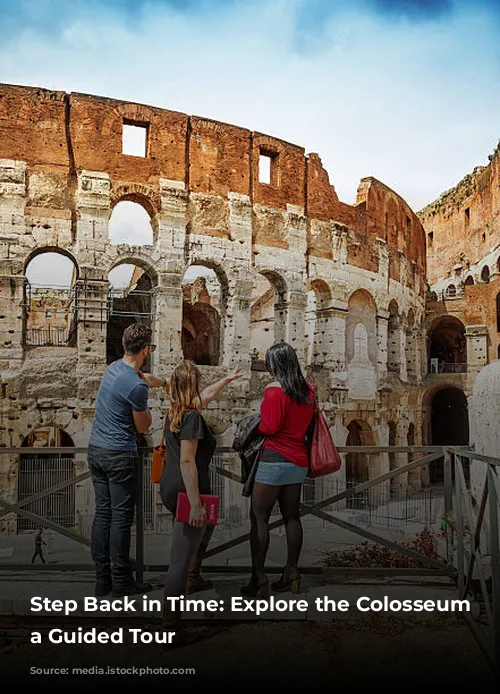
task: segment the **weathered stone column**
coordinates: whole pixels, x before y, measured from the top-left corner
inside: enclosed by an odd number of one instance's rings
[[[24,278],[23,256],[25,252],[22,241],[26,234],[26,226],[24,216],[26,201],[26,162],[0,158],[0,372],[4,383],[21,369],[23,354]]]
[[[230,368],[239,365],[249,379],[251,366],[250,347],[250,301],[253,285],[251,277],[245,277],[230,283],[230,298],[227,309],[223,353],[223,364]]]
[[[305,358],[305,310],[307,302],[307,296],[304,291],[292,291],[288,292],[287,311],[286,340],[295,350],[300,361],[303,365]]]
[[[183,295],[181,287],[182,279],[182,273],[169,273],[158,276],[158,285],[153,289],[154,307],[154,330],[153,341],[157,345],[157,349],[153,356],[153,370],[155,374],[162,375],[183,360],[182,345],[182,321]]]
[[[77,220],[77,237],[76,256],[79,265],[80,275],[76,285],[78,363],[77,367],[78,379],[78,398],[82,407],[91,406],[97,392],[102,374],[106,368],[106,347],[108,312],[107,301],[109,283],[102,260],[108,241],[108,227],[110,212],[110,182],[108,174],[84,170],[79,174],[76,198]]]
[[[377,330],[377,382],[379,386],[383,384],[387,377],[388,363],[388,314],[386,311],[382,311],[376,316]]]
[[[406,326],[404,321],[400,320],[399,338],[400,342],[400,364],[399,373],[401,380],[406,382],[408,380],[407,371],[407,361],[406,357],[407,341],[407,337]]]
[[[488,363],[488,333],[486,325],[472,325],[466,327],[467,359],[467,364],[471,371],[478,371]]]
[[[327,324],[328,328],[325,332],[325,344],[328,339],[328,352],[325,360],[324,367],[330,370],[331,380],[330,387],[345,387],[347,382],[346,351],[346,326],[347,310],[342,307],[333,306],[324,310],[327,317]]]

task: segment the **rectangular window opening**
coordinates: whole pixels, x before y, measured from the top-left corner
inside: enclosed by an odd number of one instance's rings
[[[148,124],[144,123],[140,123],[124,120],[123,124],[122,139],[122,154],[146,158],[147,153]]]
[[[432,248],[433,244],[433,232],[429,232],[431,233],[428,233],[428,247],[431,248]]]
[[[279,186],[278,153],[268,151],[261,149],[259,155],[259,182],[262,183],[274,186]]]
[[[470,208],[466,208],[464,214],[465,226],[468,227],[470,222]]]

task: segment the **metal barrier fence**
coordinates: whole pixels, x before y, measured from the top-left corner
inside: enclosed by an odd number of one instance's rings
[[[338,569],[314,566],[301,568],[302,572],[321,574],[326,577],[341,573],[372,575],[446,575],[455,581],[460,599],[475,597],[475,584],[479,585],[489,632],[486,638],[469,612],[462,613],[491,667],[500,672],[500,478],[500,459],[478,454],[468,447],[438,446],[377,447],[367,446],[338,447],[341,454],[367,454],[371,464],[390,454],[406,454],[410,462],[365,481],[351,482],[341,490],[332,477],[307,481],[302,490],[301,517],[312,517],[400,553],[416,561],[416,567],[408,570],[396,568]],[[53,448],[37,454],[24,448],[0,448],[0,454],[33,461],[25,468],[26,479],[18,484],[18,501],[14,503],[0,497],[0,524],[15,531],[30,523],[43,526],[81,545],[89,546],[89,525],[76,529],[76,514],[68,520],[67,510],[70,506],[68,488],[74,487],[74,499],[83,495],[84,481],[89,485],[90,474],[85,466],[85,448]],[[423,511],[420,521],[436,517],[436,508],[430,510],[424,491],[418,503],[411,507],[410,498],[391,498],[391,481],[404,474],[410,483],[417,470],[425,470],[436,464],[443,465],[443,517],[445,524],[445,552],[442,558],[436,559],[377,534],[370,528],[377,520],[389,523],[397,503],[400,510],[398,520],[415,518],[416,510]],[[249,541],[248,531],[229,538],[224,536],[224,528],[242,525],[248,508],[240,495],[236,505],[229,484],[241,485],[240,475],[234,472],[235,453],[231,450],[219,448],[212,467],[214,491],[224,499],[218,538],[215,532],[213,544],[206,553],[207,560]],[[158,514],[158,485],[149,485],[150,449],[141,449],[135,520],[135,556],[133,561],[138,581],[142,580],[145,571],[164,571],[168,566],[145,562],[145,537],[155,526],[155,519]],[[471,463],[477,466],[476,487],[482,489],[479,495],[472,495],[465,480]],[[93,564],[58,564],[43,566],[44,570],[94,570]],[[35,458],[41,456],[47,461],[61,460],[57,474],[49,473],[55,464],[50,462],[46,470],[37,473]],[[251,568],[227,564],[222,566],[206,566],[208,570],[233,573],[248,572]],[[80,473],[60,477],[63,466],[68,471],[68,461],[82,469]],[[270,529],[282,528],[284,523],[275,507]],[[1,568],[20,570],[33,568],[31,564],[8,564],[2,561]],[[31,487],[27,480],[30,474],[43,481]],[[424,455],[413,460],[417,452]],[[486,577],[488,566],[491,576]]]

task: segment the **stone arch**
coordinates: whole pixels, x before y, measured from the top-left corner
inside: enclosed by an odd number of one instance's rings
[[[434,366],[437,365],[438,372],[462,372],[466,370],[467,360],[467,348],[464,323],[456,317],[449,315],[444,315],[436,318],[432,323],[428,331],[429,343],[429,360],[430,358],[429,370],[431,373],[435,370]]]
[[[310,282],[308,288],[305,321],[306,347],[305,351],[306,359],[306,363],[315,366],[320,367],[328,360],[328,356],[331,351],[331,334],[330,325],[331,321],[327,312],[330,305],[332,296],[330,288],[327,282],[321,279],[315,279]]]
[[[469,274],[465,280],[464,285],[466,286],[470,286],[474,285],[474,280],[473,276]]]
[[[371,464],[372,454],[360,452],[348,452],[346,455],[346,489],[355,486],[369,480],[371,473]],[[375,436],[370,426],[363,420],[353,418],[347,425],[347,435],[346,446],[375,446]],[[346,499],[346,504],[348,508],[363,508],[368,505],[369,495],[367,491],[348,496]]]
[[[154,187],[141,183],[125,183],[111,186],[110,195],[110,218],[116,205],[122,202],[133,202],[142,206],[149,215],[154,236],[156,242],[159,228],[159,223],[161,212],[161,196]]]
[[[462,389],[453,384],[444,384],[439,388],[434,389],[425,395],[428,406],[430,445],[448,445],[467,446],[469,442],[469,422],[467,398]],[[431,464],[430,473],[430,482],[438,484],[443,483],[443,458]],[[467,483],[469,481],[468,466],[463,465]]]
[[[453,298],[456,296],[457,292],[456,286],[453,284],[451,284],[447,286],[446,291],[446,296],[449,298]]]
[[[17,500],[21,501],[50,487],[74,477],[75,473],[74,456],[73,451],[66,454],[51,454],[49,448],[70,448],[75,446],[70,434],[55,426],[38,427],[29,433],[23,440],[21,447],[34,450],[21,453],[19,457],[19,467],[17,483]],[[75,485],[70,485],[59,492],[30,503],[25,506],[26,510],[66,527],[75,527]],[[20,517],[17,522],[17,532],[31,531],[39,526],[38,522]]]
[[[23,295],[23,343],[25,347],[51,346],[62,347],[75,347],[77,342],[76,323],[77,304],[75,294],[79,270],[78,264],[72,253],[58,247],[46,246],[35,249],[26,259],[24,269],[25,277]]]
[[[74,255],[66,249],[56,246],[41,246],[43,247],[38,247],[29,253],[24,262],[24,275],[31,262],[38,256],[48,253],[58,254],[67,258],[72,262],[75,269],[75,281],[79,278],[80,272],[78,263]]]
[[[255,276],[250,309],[250,345],[252,353],[253,368],[261,370],[265,368],[263,362],[267,349],[274,344],[285,340],[286,334],[288,285],[282,274],[274,270],[263,269]]]
[[[356,289],[350,296],[348,300],[348,312],[346,324],[346,358],[349,363],[353,359],[355,351],[355,334],[356,327],[359,323],[363,324],[367,334],[367,348],[368,360],[373,366],[376,362],[377,329],[376,318],[376,313],[377,309],[375,301],[372,295],[367,291],[363,289]]]
[[[488,265],[484,265],[481,271],[481,275],[480,275],[482,283],[489,283],[490,279],[490,270]]]
[[[197,364],[215,366],[219,365],[223,356],[225,325],[227,313],[228,281],[225,272],[215,262],[198,260],[186,268],[183,281],[182,349],[184,357],[193,361]]]
[[[135,322],[142,322],[152,329],[154,337],[156,331],[155,318],[155,302],[154,289],[158,281],[158,276],[151,264],[143,259],[128,255],[114,261],[107,276],[110,283],[108,294],[108,305],[109,309],[106,339],[106,359],[108,364],[123,356],[122,335],[125,328]],[[144,368],[147,371],[151,371],[153,355],[147,358]],[[114,272],[123,267],[123,274]]]

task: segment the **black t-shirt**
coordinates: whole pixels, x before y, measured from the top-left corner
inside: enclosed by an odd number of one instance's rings
[[[160,482],[160,496],[165,506],[175,515],[177,503],[177,497],[179,493],[186,492],[180,469],[180,440],[199,440],[195,458],[198,471],[199,494],[211,494],[209,471],[209,466],[216,447],[216,440],[211,430],[206,423],[202,415],[196,410],[189,410],[184,414],[179,433],[170,432],[168,419],[166,425],[165,437],[166,453],[166,464]]]

